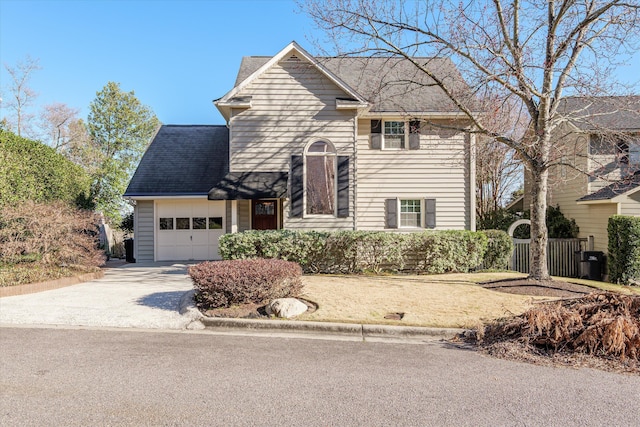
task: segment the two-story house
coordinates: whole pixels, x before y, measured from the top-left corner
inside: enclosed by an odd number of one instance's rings
[[[549,181],[548,204],[557,205],[566,217],[575,219],[580,230],[578,237],[591,238],[594,250],[607,252],[608,244],[607,226],[609,217],[616,215],[640,216],[640,96],[613,97],[567,97],[560,105],[558,113],[565,121],[553,132],[554,144],[553,156],[559,164],[550,170]],[[530,205],[528,177],[525,173],[524,207]]]
[[[221,126],[162,126],[143,157],[124,196],[134,202],[134,254],[137,260],[198,260],[219,258],[217,243],[220,235],[253,229],[417,231],[427,229],[475,229],[475,178],[472,134],[451,129],[465,127],[464,117],[446,95],[413,65],[399,58],[327,57],[315,58],[294,42],[272,57],[243,57],[234,88],[214,103],[227,123]],[[437,58],[415,58],[444,78],[453,90],[464,91],[467,86],[450,60]]]

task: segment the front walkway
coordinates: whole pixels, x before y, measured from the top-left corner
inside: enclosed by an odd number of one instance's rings
[[[166,329],[184,329],[192,320],[179,314],[179,303],[185,292],[193,288],[186,271],[187,265],[175,263],[148,263],[146,264],[128,264],[106,269],[104,278],[64,288],[32,294],[0,298],[0,324],[93,326]]]

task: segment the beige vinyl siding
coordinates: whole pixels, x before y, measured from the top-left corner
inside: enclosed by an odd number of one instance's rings
[[[578,223],[580,230],[579,237],[585,237],[594,236],[594,250],[608,253],[608,232],[607,234],[608,219],[613,215],[617,214],[617,204],[613,203],[601,204],[585,205],[585,215],[587,219],[583,220]]]
[[[577,200],[589,193],[589,178],[583,173],[569,167],[556,166],[550,170],[549,181],[549,194],[548,201],[550,206],[558,206],[565,217],[575,220],[579,228],[578,237],[583,238],[594,237],[594,250],[607,252],[608,242],[607,226],[609,217],[617,212],[616,204],[607,203],[603,204],[577,204]],[[558,152],[566,151],[566,160],[575,165],[577,170],[587,170],[589,165],[586,154],[588,150],[588,139],[585,135],[573,133],[565,137],[561,144],[553,144]],[[576,151],[578,155],[573,155],[571,151]]]
[[[134,237],[137,250],[136,261],[154,261],[154,200],[137,200],[135,208],[137,211],[137,218],[136,233]]]
[[[351,156],[350,167],[353,172],[355,137],[355,110],[339,111],[335,108],[336,98],[345,96],[345,92],[305,60],[297,61],[285,58],[240,91],[237,96],[251,96],[251,108],[234,110],[230,122],[230,170],[234,172],[247,171],[289,171],[291,155],[303,155],[305,147],[312,142],[319,140],[329,141],[335,148],[338,156]],[[283,227],[289,229],[353,229],[354,189],[352,172],[350,190],[350,218],[322,218],[316,217],[290,218],[288,202],[283,205]]]
[[[385,200],[390,198],[411,199],[436,198],[436,229],[469,229],[470,219],[467,213],[476,212],[470,205],[469,180],[468,143],[464,133],[441,135],[424,131],[420,137],[420,150],[387,150],[371,149],[369,145],[370,120],[360,120],[358,124],[357,167],[358,174],[357,189],[357,230],[380,230],[385,228]]]
[[[250,218],[251,200],[237,200],[237,212],[238,218],[237,225],[238,223],[237,231],[240,232],[245,231],[250,229]],[[225,203],[225,209],[227,221],[226,220],[225,233],[232,233],[232,220],[231,222],[232,214],[232,201],[228,199]]]
[[[251,96],[251,109],[235,110],[231,119],[230,168],[231,172],[250,171],[289,171],[290,155],[303,153],[305,146],[313,140],[326,139],[334,145],[339,155],[353,155],[355,116],[354,111],[340,111],[335,108],[336,98],[345,96],[344,92],[313,66],[303,61],[282,60],[238,93],[238,96]]]
[[[238,232],[245,231],[251,229],[251,220],[250,216],[251,212],[251,200],[238,200]]]
[[[640,191],[626,197],[620,204],[620,214],[627,216],[633,216],[640,217]]]
[[[226,218],[225,229],[225,233],[231,233],[232,231],[232,206],[231,208],[232,203],[230,200],[226,200],[225,203],[225,212]]]

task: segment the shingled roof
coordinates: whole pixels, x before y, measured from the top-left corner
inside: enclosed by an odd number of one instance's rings
[[[433,80],[406,59],[394,57],[315,57],[317,61],[342,80],[371,104],[370,111],[374,113],[397,112],[431,112],[436,113],[459,112],[459,110],[440,88],[434,84]],[[447,58],[435,58],[421,57],[413,59],[445,81],[450,88],[460,96],[471,96],[468,86],[451,60]],[[235,84],[236,87],[269,61],[272,57],[258,56],[249,56],[242,60]]]
[[[229,170],[228,159],[229,133],[226,126],[196,125],[164,125],[160,129],[145,153],[124,195],[125,197],[152,196],[207,195],[210,189],[220,182]]]
[[[623,179],[600,189],[600,190],[585,196],[584,196],[576,201],[581,202],[604,200],[609,200],[621,195],[625,194],[640,187],[640,169],[633,174]]]
[[[603,97],[568,97],[563,99],[559,105],[558,113],[568,118],[579,130],[624,130],[636,130],[640,129],[640,96],[605,96]]]

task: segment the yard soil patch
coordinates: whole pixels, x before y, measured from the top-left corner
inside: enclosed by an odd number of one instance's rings
[[[506,293],[525,295],[548,297],[567,298],[583,296],[593,292],[598,292],[598,290],[589,286],[582,285],[558,280],[540,281],[524,278],[518,279],[509,279],[479,283],[483,288]]]

